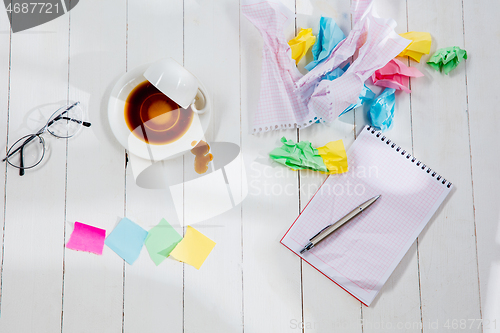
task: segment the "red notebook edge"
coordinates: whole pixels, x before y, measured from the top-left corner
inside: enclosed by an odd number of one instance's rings
[[[330,175],[329,176],[325,178],[325,179],[321,185],[315,193],[308,202],[304,208],[299,214],[292,224],[285,233],[281,239],[280,242],[282,244],[285,246],[287,246],[282,243],[282,241],[289,231],[293,226],[300,216],[305,210],[309,204],[314,198],[319,191],[327,180],[329,179]]]
[[[327,278],[333,282],[342,289],[357,300],[364,305],[368,307],[365,303],[351,293],[332,279],[318,269],[306,260],[305,259],[301,257],[296,253],[280,241],[280,243],[304,261]]]
[[[283,243],[283,240],[300,216],[305,210],[311,201],[312,201],[323,185],[330,176],[328,176],[308,202],[304,208],[299,214],[295,220],[283,236],[280,241],[281,244],[308,264],[320,273],[333,282],[342,289],[357,300],[364,305],[368,307],[365,303],[351,293],[328,276],[318,269],[313,265],[299,255]]]

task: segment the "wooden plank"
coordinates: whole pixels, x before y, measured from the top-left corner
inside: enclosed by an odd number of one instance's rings
[[[5,142],[5,146],[7,146],[8,116],[9,106],[10,71],[10,60],[11,38],[11,30],[7,14],[0,17],[0,44],[4,46],[0,53],[0,77],[2,78],[0,81],[0,99],[2,103],[0,107],[2,111],[0,119],[0,134],[1,142]],[[0,176],[0,190],[2,194],[0,196],[0,211],[2,215],[0,222],[2,226],[1,253],[1,266],[3,266],[4,250],[4,245],[5,209],[5,202],[6,194],[5,190],[6,178],[6,174],[5,169],[9,166],[5,165],[2,169],[2,176]],[[2,274],[3,270],[0,270],[0,313],[1,315],[2,295]],[[1,153],[5,154],[7,148]]]
[[[417,255],[417,242],[414,243],[390,277],[373,303],[368,307],[363,307],[363,332],[385,332],[393,330],[409,332],[422,332],[420,305],[420,297]],[[396,99],[395,112],[392,129],[386,132],[388,137],[394,142],[408,151],[413,151],[412,143],[411,96],[405,92],[396,91]],[[396,2],[389,0],[377,0],[374,8],[381,17],[394,19],[397,23],[395,30],[399,34],[407,31],[407,10],[405,2]],[[365,109],[356,112],[356,125],[358,132],[368,123]],[[414,63],[409,63],[408,58],[398,58],[405,63],[413,67]],[[381,89],[373,86],[374,92],[378,93]],[[419,90],[414,90],[417,95]],[[421,78],[416,78],[411,84],[416,80]]]
[[[1,331],[12,331],[14,327],[21,332],[38,331],[55,332],[61,330],[61,297],[62,289],[65,206],[66,141],[57,139],[49,134],[45,134],[47,153],[42,165],[28,171],[20,178],[18,170],[8,166],[6,174],[8,178],[6,193],[7,198],[5,207],[2,309]],[[8,143],[12,144],[23,136],[35,132],[44,126],[56,106],[48,104],[66,101],[68,88],[68,15],[23,32],[12,34],[12,60],[11,64]],[[3,21],[2,30],[7,30],[7,23]]]
[[[78,221],[106,229],[108,235],[124,212],[125,157],[124,150],[112,135],[107,118],[107,106],[109,93],[116,79],[126,71],[126,6],[119,0],[110,1],[90,1],[80,2],[76,8],[71,11],[69,99],[79,100],[88,113],[88,118],[92,124],[91,128],[83,130],[78,137],[70,141],[68,149],[67,195],[67,223]],[[95,332],[99,331],[114,332],[122,331],[123,311],[123,260],[105,245],[102,257],[97,257],[93,254],[68,250],[65,251],[65,264],[62,332],[72,332],[76,331]],[[69,226],[66,230],[67,240],[72,230]]]
[[[132,265],[126,265],[125,270],[124,301],[124,332],[156,332],[167,329],[173,332],[181,332],[183,328],[183,273],[182,264],[170,259],[166,260],[157,267],[150,258],[145,247],[136,262]],[[152,62],[161,58],[170,57],[181,63],[183,59],[183,2],[153,1],[150,6],[144,6],[144,1],[128,1],[128,27],[127,66],[130,71],[139,66]],[[126,195],[126,215],[147,230],[151,229],[163,218],[178,228],[178,232],[182,234],[170,193],[168,189],[144,189],[137,186],[129,163],[127,168]],[[183,165],[181,157],[177,162],[169,165],[177,168],[181,175]]]
[[[209,142],[231,142],[240,145],[240,75],[239,22],[239,2],[232,0],[216,0],[200,2],[195,0],[185,0],[184,66],[202,81],[212,99],[212,120],[206,137]],[[189,332],[243,332],[243,310],[241,214],[241,206],[239,205],[225,213],[193,225],[197,229],[217,243],[211,254],[199,271],[188,265],[184,265],[185,282],[184,280],[184,329]],[[184,168],[186,176],[193,173],[193,162],[186,158]],[[184,197],[185,203],[193,193],[185,188]],[[219,157],[214,153],[214,160]]]
[[[294,329],[293,325],[302,321],[300,259],[279,243],[280,238],[298,215],[298,178],[296,172],[288,170],[270,162],[268,155],[271,150],[280,145],[280,139],[284,134],[296,140],[295,131],[275,131],[254,135],[250,134],[250,129],[257,106],[260,88],[261,57],[263,40],[257,29],[240,13],[241,60],[242,147],[249,185],[249,195],[242,205],[243,241],[243,302],[245,331],[254,332],[262,331],[283,332]],[[285,33],[288,40],[294,36],[294,27],[290,24]],[[284,2],[290,9],[294,10],[294,1]]]
[[[475,221],[477,240],[477,248],[483,328],[483,332],[494,332],[500,328],[500,290],[498,282],[500,278],[499,242],[498,238],[500,221],[498,211],[498,204],[500,196],[500,180],[496,175],[498,171],[499,158],[496,153],[500,147],[500,143],[495,139],[500,118],[494,107],[498,99],[490,80],[486,79],[498,70],[498,65],[493,56],[498,48],[498,44],[493,42],[500,33],[500,26],[494,18],[495,13],[500,10],[500,2],[490,2],[486,5],[481,5],[473,1],[464,1],[464,29],[465,47],[470,57],[466,64],[468,95],[468,108],[471,149],[472,170],[475,212]],[[477,327],[480,320],[476,320],[473,325]],[[486,26],[477,22],[487,22]]]
[[[307,263],[302,260],[302,272],[303,322],[295,325],[299,327],[303,327],[305,332],[322,332],[326,330],[334,332],[359,332],[361,328],[361,309],[358,301]],[[319,23],[321,16],[332,17],[347,36],[351,28],[350,1],[339,0],[330,2],[312,1],[297,1],[297,28],[313,28],[313,34],[317,37]],[[346,149],[352,144],[355,136],[354,127],[354,112],[350,112],[329,124],[318,124],[299,130],[299,139],[310,141],[314,147],[320,147],[331,141],[342,139]],[[304,208],[326,178],[323,174],[307,171],[300,171],[300,208]],[[307,63],[313,60],[311,52],[307,52],[306,59],[301,61],[298,66],[303,73],[308,72],[302,68]]]
[[[304,265],[303,273],[304,285],[304,326],[312,331],[319,331],[328,327],[342,332],[349,331],[357,332],[362,329],[367,332],[382,331],[389,325],[396,328],[398,323],[420,323],[418,280],[416,256],[416,245],[403,260],[391,277],[375,302],[371,307],[360,310],[360,303],[338,287],[332,287],[332,282],[328,280],[315,278],[317,272],[308,265]],[[310,140],[315,146],[320,146],[329,141],[342,138],[347,149],[352,145],[355,133],[353,131],[354,113],[357,131],[361,130],[367,122],[367,107],[358,109],[336,120],[329,128],[323,129],[314,126],[301,130],[300,136],[301,140]],[[409,95],[398,93],[394,128],[388,133],[394,141],[406,147],[411,147],[411,127],[409,103]],[[333,17],[347,34],[350,30],[349,2],[333,4],[315,15],[305,17],[309,21],[313,20],[317,25],[320,15]],[[377,1],[375,5],[378,13],[383,17],[392,17],[399,23],[396,32],[406,32],[406,7],[399,2],[396,6],[386,1]],[[301,199],[303,208],[321,182],[323,177],[310,172],[301,172]],[[325,292],[333,289],[332,295],[324,297]],[[377,94],[382,90],[377,87],[371,87]],[[303,8],[307,13],[309,4],[305,2]],[[332,312],[339,314],[332,321],[331,316]],[[314,28],[314,24],[310,23],[306,26]],[[324,8],[316,3],[314,7]],[[314,291],[308,295],[308,290]]]
[[[471,180],[471,173],[467,111],[466,68],[463,64],[448,76],[436,72],[423,62],[417,66],[426,76],[412,81],[412,111],[414,151],[416,156],[453,183],[455,187],[453,191],[419,237],[419,253],[422,306],[422,320],[424,324],[424,332],[434,330],[433,326],[438,325],[440,330],[447,329],[447,324],[452,329],[453,320],[457,321],[480,318],[477,266]],[[464,46],[463,33],[462,6],[460,2],[452,1],[425,2],[410,0],[408,4],[408,27],[410,31],[429,31],[433,37],[431,54],[439,48],[451,46]],[[468,332],[481,332],[480,328],[472,327]]]

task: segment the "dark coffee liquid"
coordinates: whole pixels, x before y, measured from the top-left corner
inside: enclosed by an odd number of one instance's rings
[[[177,104],[161,92],[148,81],[145,81],[133,89],[127,98],[124,110],[125,120],[128,127],[137,138],[149,144],[160,145],[171,143],[177,140],[185,134],[191,125],[194,112],[190,109],[184,109]]]

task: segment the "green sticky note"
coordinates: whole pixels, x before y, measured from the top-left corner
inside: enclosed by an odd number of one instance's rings
[[[429,65],[437,71],[443,71],[446,75],[458,66],[458,65],[462,60],[467,59],[467,51],[455,46],[454,47],[442,48],[436,51],[432,56],[427,63]]]
[[[294,170],[309,169],[316,171],[328,172],[328,170],[322,158],[318,153],[317,149],[313,148],[309,141],[301,141],[295,144],[292,140],[288,140],[283,136],[281,140],[283,147],[275,148],[270,154],[270,158],[281,164],[289,167]]]
[[[162,219],[159,224],[152,228],[149,232],[147,237],[145,241],[145,245],[153,262],[158,265],[165,259],[170,255],[170,253],[182,239],[182,236],[164,219]]]

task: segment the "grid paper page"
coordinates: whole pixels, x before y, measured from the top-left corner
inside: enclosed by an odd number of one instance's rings
[[[368,306],[373,300],[388,278],[452,188],[451,184],[405,151],[377,132],[366,126],[348,152],[349,172],[329,177],[314,196],[280,242],[290,249],[355,297]],[[363,202],[379,194],[382,196],[364,212],[349,222],[311,250],[300,256],[299,252],[318,231],[341,218]]]
[[[295,84],[302,76],[296,66],[295,61],[291,56],[291,50],[284,35],[284,28],[293,21],[295,14],[278,1],[245,0],[242,6],[242,13],[254,24],[261,34],[264,41],[262,52],[262,66],[260,96],[258,107],[254,119],[253,132],[265,132],[271,130],[298,127],[305,127],[315,123],[317,119],[316,114],[310,112],[305,102],[294,92]]]

